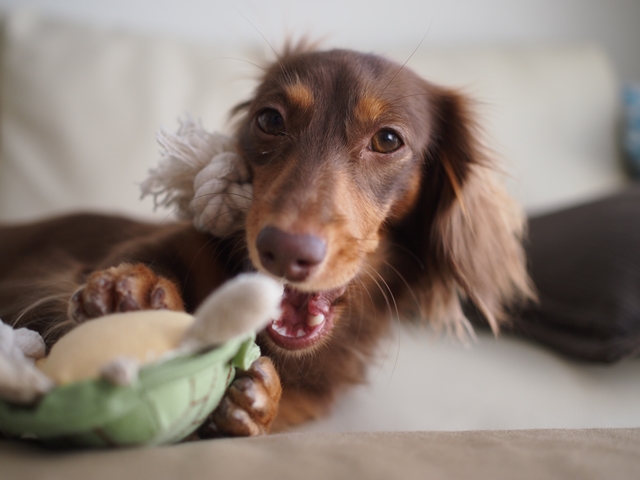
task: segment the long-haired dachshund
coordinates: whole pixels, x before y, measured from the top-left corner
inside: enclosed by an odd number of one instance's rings
[[[291,47],[267,68],[252,98],[237,107],[238,125],[235,135],[237,149],[250,165],[254,196],[242,230],[222,239],[196,231],[191,223],[149,224],[116,217],[84,214],[0,228],[0,316],[4,322],[39,330],[49,345],[76,324],[116,311],[165,308],[191,311],[217,286],[239,272],[256,269],[287,281],[281,315],[257,336],[264,356],[235,381],[218,409],[199,431],[200,435],[251,435],[287,427],[324,413],[339,390],[362,380],[368,361],[394,318],[423,319],[463,335],[470,328],[461,305],[467,301],[497,330],[510,304],[532,296],[521,240],[525,226],[523,213],[494,177],[494,165],[479,141],[467,100],[458,93],[430,84],[406,68],[378,56],[343,50],[319,51]]]

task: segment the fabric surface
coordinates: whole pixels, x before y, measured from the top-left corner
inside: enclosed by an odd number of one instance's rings
[[[592,361],[613,362],[640,354],[640,186],[635,186],[620,194],[529,220],[529,240],[526,246],[530,272],[537,289],[540,301],[523,312],[514,322],[513,328],[519,333],[553,347],[571,356]]]
[[[154,137],[162,125],[174,131],[178,119],[188,112],[202,118],[208,128],[223,128],[228,110],[250,90],[255,72],[233,57],[250,58],[245,52],[241,55],[211,47],[194,45],[176,40],[138,35],[121,31],[110,31],[43,18],[26,12],[10,15],[3,19],[0,186],[0,220],[22,220],[61,212],[98,209],[150,216],[153,210],[151,198],[141,203],[139,184],[145,179],[148,169],[156,165],[160,150]],[[167,211],[157,217],[166,218]]]
[[[507,183],[510,191],[530,213],[542,213],[614,191],[625,183],[619,161],[618,119],[620,102],[617,83],[608,60],[598,47],[587,45],[574,46],[467,48],[452,48],[440,50],[420,49],[406,64],[427,79],[443,85],[460,89],[474,99],[480,130],[485,133],[488,147],[507,173]],[[393,55],[402,62],[411,54],[407,52]]]
[[[99,209],[151,216],[152,201],[139,202],[139,185],[160,157],[154,134],[162,125],[173,131],[186,112],[202,118],[204,127],[211,130],[228,129],[227,110],[248,97],[261,70],[258,65],[271,55],[256,55],[252,49],[233,53],[221,46],[196,45],[176,40],[101,29],[21,13],[5,16],[3,24],[0,130],[0,220],[22,220],[70,210]],[[487,133],[489,145],[510,175],[510,189],[531,210],[539,211],[607,192],[625,183],[617,161],[615,122],[618,111],[617,86],[604,53],[593,46],[572,47],[419,49],[406,64],[429,80],[462,90],[475,99],[482,130]],[[405,63],[412,51],[393,50],[381,53]],[[161,212],[156,218],[165,218],[171,212]]]
[[[152,480],[205,478],[246,479],[356,479],[458,479],[489,480],[512,479],[571,479],[636,479],[640,470],[640,429],[612,429],[608,430],[548,430],[442,433],[418,432],[408,433],[286,434],[252,438],[205,441],[158,448],[100,451],[66,452],[49,451],[23,444],[0,442],[1,478],[54,480],[135,478]]]

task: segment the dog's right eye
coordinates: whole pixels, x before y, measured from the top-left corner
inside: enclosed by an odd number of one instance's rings
[[[391,153],[399,149],[404,144],[397,134],[391,130],[384,129],[379,131],[371,138],[370,149],[379,153]]]
[[[271,135],[283,135],[285,132],[284,120],[281,114],[275,109],[265,109],[257,115],[256,121],[259,128],[265,133]]]

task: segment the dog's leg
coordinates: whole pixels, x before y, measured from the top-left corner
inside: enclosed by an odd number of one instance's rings
[[[86,283],[77,290],[71,298],[69,305],[69,316],[77,322],[81,322],[111,313],[150,309],[166,309],[180,311],[184,310],[182,298],[177,286],[169,280],[156,274],[149,268],[142,264],[134,264],[124,263],[114,267],[97,271],[91,274]]]
[[[272,423],[278,412],[279,402],[282,390],[279,377],[270,359],[266,357],[261,357],[251,365],[248,371],[238,371],[236,379],[232,383],[219,405],[197,432],[198,438],[209,438],[233,436],[253,436],[269,433]]]

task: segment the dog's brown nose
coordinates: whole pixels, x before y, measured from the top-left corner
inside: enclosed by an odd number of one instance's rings
[[[262,229],[257,237],[256,244],[263,267],[273,274],[291,281],[300,282],[305,280],[326,256],[326,241],[314,235],[306,234],[296,234],[288,233],[272,226],[268,226]]]

